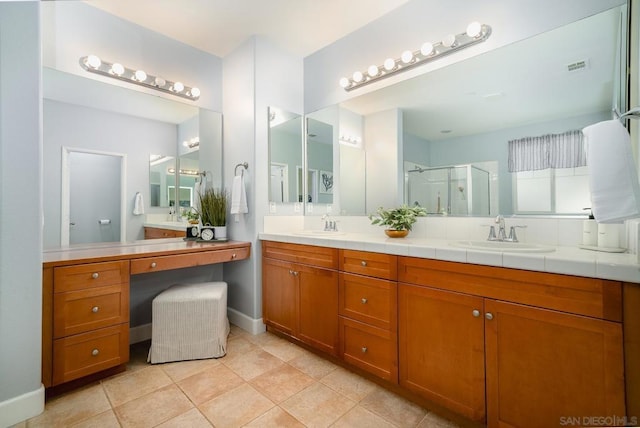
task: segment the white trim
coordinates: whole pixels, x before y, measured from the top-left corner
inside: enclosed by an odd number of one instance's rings
[[[231,308],[227,308],[227,313],[229,322],[250,333],[253,335],[257,335],[266,331],[266,327],[263,322],[262,318],[258,319],[254,319],[236,310]]]
[[[130,327],[129,334],[129,344],[133,344],[145,341],[146,340],[150,340],[152,336],[152,323],[147,323],[149,324],[145,324],[138,326]]]
[[[70,174],[69,155],[73,152],[113,156],[121,159],[121,165],[120,189],[121,195],[120,226],[120,242],[126,242],[126,212],[127,208],[126,191],[126,179],[127,155],[122,153],[117,153],[79,148],[74,148],[62,146],[62,168],[61,173],[62,177],[61,184],[61,226],[60,230],[61,236],[61,246],[69,246],[70,201],[70,193],[69,189],[70,183]]]
[[[8,427],[19,423],[25,420],[38,415],[44,411],[45,397],[45,387],[41,384],[39,388],[35,390],[7,400],[0,402],[0,427]]]

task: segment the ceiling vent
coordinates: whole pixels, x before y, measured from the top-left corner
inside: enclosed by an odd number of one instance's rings
[[[589,61],[587,58],[586,60],[582,60],[571,63],[567,65],[567,71],[570,72],[582,71],[588,68],[589,68]]]

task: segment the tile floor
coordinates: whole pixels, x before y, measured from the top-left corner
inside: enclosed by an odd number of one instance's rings
[[[131,360],[125,372],[47,401],[45,412],[15,427],[195,427],[370,427],[452,427],[456,425],[358,376],[274,335],[267,333],[253,336],[232,325],[227,354],[224,358],[151,365],[145,362],[149,343],[136,344],[131,347]]]

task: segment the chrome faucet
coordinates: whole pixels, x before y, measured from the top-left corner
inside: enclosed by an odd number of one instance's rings
[[[505,221],[503,216],[502,215],[498,215],[495,220],[495,222],[498,226],[498,229],[497,236],[496,240],[500,241],[504,241],[508,238],[506,236],[505,225]]]
[[[324,214],[321,218],[321,220],[325,223],[324,227],[324,231],[332,231],[336,232],[338,231],[337,227],[337,223],[335,220],[331,220],[331,218],[329,214]]]
[[[487,239],[488,241],[513,242],[519,242],[516,233],[516,228],[524,228],[527,226],[511,226],[508,237],[507,238],[506,231],[506,227],[504,218],[502,215],[498,215],[493,222],[498,225],[498,231],[496,236],[495,226],[491,225],[490,228],[489,235]]]

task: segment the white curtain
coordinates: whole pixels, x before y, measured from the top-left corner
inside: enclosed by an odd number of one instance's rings
[[[558,134],[550,134],[533,137],[526,137],[509,141],[508,146],[509,153],[508,160],[509,172],[531,171],[552,168],[572,168],[586,165],[586,153],[583,140],[583,134],[579,129]]]

